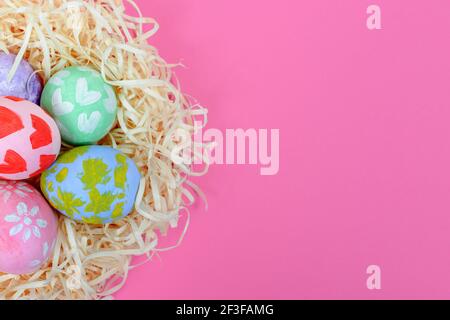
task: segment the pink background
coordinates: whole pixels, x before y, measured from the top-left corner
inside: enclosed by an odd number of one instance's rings
[[[182,61],[189,68],[177,71],[185,91],[195,96],[210,110],[210,128],[280,128],[280,173],[275,176],[260,176],[257,166],[214,166],[206,177],[196,180],[207,194],[210,206],[206,213],[200,204],[193,207],[191,225],[182,246],[132,272],[125,287],[115,297],[122,299],[162,299],[265,298],[269,299],[342,298],[450,298],[450,2],[446,0],[371,0],[280,0],[276,1],[236,0],[140,0],[144,12],[160,21],[161,29],[153,41],[168,61]],[[383,31],[369,31],[366,27],[366,7],[373,3],[381,6]],[[382,290],[372,292],[366,288],[366,267],[371,264],[380,265],[382,272]],[[178,235],[174,231],[163,243],[170,244]]]

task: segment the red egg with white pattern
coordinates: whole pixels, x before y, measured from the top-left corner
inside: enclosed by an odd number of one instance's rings
[[[52,164],[56,159],[59,153],[61,145],[61,138],[59,130],[55,122],[44,110],[34,103],[15,97],[0,97],[0,179],[13,180],[18,180],[27,179],[38,175]]]

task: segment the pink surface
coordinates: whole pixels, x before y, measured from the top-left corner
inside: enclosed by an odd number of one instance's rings
[[[257,166],[214,166],[207,177],[196,180],[207,194],[210,207],[206,213],[200,204],[193,208],[190,228],[181,247],[161,254],[161,258],[131,272],[126,286],[117,294],[117,298],[183,299],[236,298],[450,298],[450,39],[450,3],[446,0],[425,1],[303,0],[255,1],[221,0],[140,0],[144,12],[156,18],[162,26],[153,42],[169,61],[182,61],[189,68],[177,70],[184,90],[197,98],[210,109],[210,128],[280,128],[280,172],[274,176],[260,176]],[[366,8],[374,2],[382,9],[382,30],[369,31],[366,26]],[[366,286],[366,267],[373,264],[379,265],[382,272],[382,290],[368,290]],[[165,244],[175,241],[177,233],[171,233]]]

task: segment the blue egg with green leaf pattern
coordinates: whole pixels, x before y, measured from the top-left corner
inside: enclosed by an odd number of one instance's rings
[[[80,222],[95,224],[104,224],[113,222],[125,217],[133,210],[141,177],[136,165],[133,161],[121,152],[110,147],[94,145],[78,147],[62,154],[51,167],[44,172],[41,177],[41,189],[44,195],[53,207],[66,216]]]

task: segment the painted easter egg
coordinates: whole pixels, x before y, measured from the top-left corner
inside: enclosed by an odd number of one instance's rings
[[[16,58],[16,55],[2,53],[0,56],[0,96],[15,96],[32,102],[36,104],[39,104],[43,86],[41,79],[35,72],[29,63],[22,59],[18,66],[14,75],[10,82],[8,80],[8,76]]]
[[[57,234],[58,217],[39,192],[30,185],[24,182],[8,181],[0,180],[0,203],[2,208],[0,211],[0,272],[15,274],[25,274],[37,271],[43,264],[47,262],[53,251],[55,245]]]
[[[50,166],[56,159],[59,153],[61,145],[61,139],[59,131],[55,122],[43,109],[31,102],[15,97],[0,97],[0,179],[13,180],[18,180],[27,179],[37,175]]]
[[[46,84],[43,91],[41,101],[41,106],[47,110],[55,119],[60,129],[63,140],[68,143],[74,145],[81,145],[94,144],[106,135],[114,125],[117,113],[117,101],[115,92],[111,86],[105,82],[99,73],[92,69],[85,67],[68,67],[54,75]]]
[[[134,162],[122,153],[110,147],[93,145],[77,147],[61,155],[53,165],[41,175],[41,190],[52,206],[63,214],[77,221],[83,221],[87,223],[100,224],[109,223],[120,219],[128,215],[133,209],[140,181],[140,174]]]

